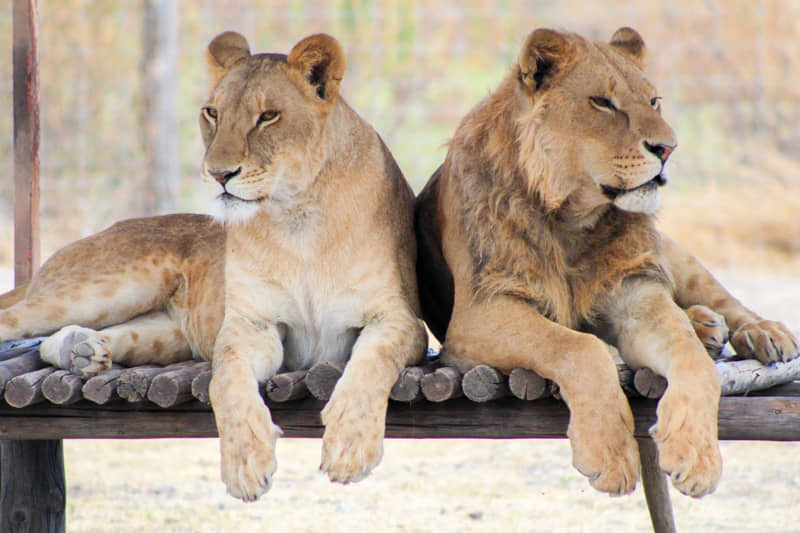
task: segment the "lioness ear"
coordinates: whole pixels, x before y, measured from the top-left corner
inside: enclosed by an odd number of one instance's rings
[[[532,92],[539,90],[546,86],[548,81],[552,79],[569,64],[574,55],[574,50],[565,37],[556,31],[549,29],[537,29],[528,36],[520,53],[519,61],[521,82]]]
[[[212,92],[234,64],[240,60],[250,56],[250,51],[248,41],[240,34],[232,31],[228,31],[220,34],[211,41],[208,47],[206,56]]]
[[[644,61],[646,50],[645,44],[639,33],[635,30],[629,27],[621,27],[613,35],[611,39],[610,44],[630,57],[637,65],[641,67]]]
[[[338,94],[346,63],[343,50],[337,39],[325,34],[315,34],[304,39],[295,45],[289,54],[287,61],[289,66],[299,72],[318,97],[328,102],[333,102]]]

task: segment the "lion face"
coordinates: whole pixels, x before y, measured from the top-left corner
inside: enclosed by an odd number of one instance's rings
[[[298,43],[289,55],[267,54],[251,55],[247,41],[239,34],[227,32],[214,39],[208,47],[208,60],[211,71],[213,90],[200,115],[200,125],[206,151],[202,166],[203,180],[216,184],[221,189],[215,201],[215,213],[227,222],[245,221],[262,209],[288,209],[306,196],[325,159],[321,139],[326,119],[338,94],[339,83],[344,71],[344,55],[337,41],[327,35],[314,35]]]
[[[549,30],[538,30],[529,36],[520,58],[520,76],[531,104],[530,112],[524,119],[528,123],[537,168],[529,168],[528,175],[541,183],[533,183],[534,187],[546,188],[547,194],[541,195],[559,203],[569,199],[573,206],[587,213],[609,203],[627,211],[653,214],[660,205],[659,188],[667,182],[663,166],[678,143],[674,132],[661,116],[661,100],[656,90],[645,78],[641,71],[644,43],[635,31],[624,28],[616,32],[610,44],[592,42],[573,34],[562,34]]]

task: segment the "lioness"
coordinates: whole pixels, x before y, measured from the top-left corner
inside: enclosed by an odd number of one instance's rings
[[[361,479],[380,461],[388,395],[402,368],[423,356],[427,340],[419,315],[412,222],[414,196],[381,138],[338,95],[346,61],[339,43],[328,35],[313,35],[299,42],[288,55],[250,53],[246,39],[229,31],[214,38],[207,50],[213,90],[199,117],[206,151],[202,166],[204,178],[218,184],[219,221],[198,215],[176,215],[127,221],[64,248],[47,261],[29,285],[2,297],[8,308],[0,312],[0,340],[48,334],[62,328],[43,342],[40,355],[52,364],[91,375],[109,367],[112,360],[123,364],[170,363],[196,356],[212,360],[211,401],[220,437],[222,478],[232,495],[250,502],[268,490],[276,466],[274,449],[279,432],[259,394],[258,385],[281,369],[304,369],[322,360],[349,362],[321,416],[325,425],[321,467],[333,480],[345,482]]]
[[[715,489],[722,469],[717,439],[718,375],[683,308],[688,310],[703,335],[722,334],[723,325],[705,305],[722,314],[733,331],[732,342],[738,352],[766,361],[796,358],[799,345],[784,325],[763,320],[732,298],[692,256],[656,231],[652,217],[659,205],[659,188],[667,182],[662,168],[677,144],[674,132],[660,115],[661,97],[641,73],[645,44],[636,31],[622,27],[608,44],[593,42],[574,34],[538,29],[528,36],[517,62],[497,89],[467,114],[454,134],[445,161],[417,198],[415,219],[419,250],[418,269],[423,315],[436,335],[444,339],[443,360],[464,369],[482,362],[508,372],[515,367],[528,368],[557,383],[572,415],[568,430],[574,465],[599,490],[617,494],[633,491],[640,469],[631,411],[621,390],[612,359],[601,338],[617,347],[630,367],[649,367],[667,378],[669,385],[657,408],[658,422],[650,431],[658,447],[660,464],[679,491],[699,498]]]

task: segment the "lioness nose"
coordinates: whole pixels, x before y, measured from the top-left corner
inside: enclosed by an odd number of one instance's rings
[[[240,167],[233,171],[225,169],[208,169],[208,173],[219,183],[223,186],[229,181],[240,174],[242,169],[240,165]]]
[[[654,144],[649,143],[645,140],[644,145],[647,150],[655,155],[662,161],[662,163],[666,162],[669,157],[676,147],[676,145]]]

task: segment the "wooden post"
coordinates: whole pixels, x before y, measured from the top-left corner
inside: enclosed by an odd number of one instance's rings
[[[29,282],[39,261],[39,154],[40,140],[39,107],[38,44],[38,0],[13,0],[13,98],[14,144],[15,224],[15,286]]]
[[[654,533],[675,533],[676,529],[666,475],[660,468],[658,464],[658,454],[655,442],[649,438],[638,439],[642,472],[642,479],[646,501],[650,515]]]
[[[346,365],[341,363],[330,361],[324,361],[314,365],[307,373],[305,381],[308,389],[314,397],[319,400],[326,401],[330,399],[337,382],[343,373]]]
[[[509,374],[509,388],[512,394],[519,399],[530,400],[536,400],[548,396],[550,392],[546,380],[534,372],[528,369],[516,368]]]
[[[15,283],[18,287],[30,280],[39,261],[39,154],[40,138],[39,115],[38,38],[38,0],[13,0],[13,89],[15,213]],[[65,531],[65,510],[66,492],[62,442],[58,440],[44,441],[3,441],[0,445],[0,531],[8,531],[57,533]]]
[[[303,370],[288,372],[275,375],[264,385],[262,395],[266,395],[271,401],[280,402],[304,398],[309,395],[309,391],[305,381],[307,371]]]
[[[35,404],[45,400],[42,389],[45,379],[56,370],[52,367],[46,367],[36,371],[27,373],[16,377],[9,382],[6,388],[5,395],[5,400],[10,406],[20,408]]]
[[[480,403],[500,398],[509,395],[508,378],[498,370],[485,364],[481,364],[474,367],[464,374],[462,381],[463,394],[473,401]]]
[[[120,368],[112,368],[89,379],[84,383],[81,391],[84,398],[98,405],[103,405],[121,398],[118,392],[117,384],[119,377],[128,369]]]
[[[0,395],[3,394],[7,385],[11,380],[20,375],[40,369],[48,365],[41,360],[38,350],[22,355],[6,361],[0,361]]]
[[[657,374],[648,368],[644,367],[637,370],[634,374],[633,384],[635,389],[641,396],[652,399],[657,399],[662,396],[667,387],[667,382],[665,378]]]
[[[194,398],[192,394],[192,386],[194,378],[210,368],[210,363],[191,361],[190,364],[179,366],[171,370],[167,370],[154,377],[148,390],[147,399],[163,408],[171,407],[190,400]]]
[[[211,369],[209,369],[196,376],[192,382],[192,395],[198,400],[206,404],[210,404],[209,386],[212,375]]]
[[[430,373],[423,376],[421,380],[420,385],[423,394],[426,399],[431,402],[443,402],[447,400],[463,396],[462,381],[462,375],[456,368],[450,367],[441,367]]]
[[[74,403],[83,399],[82,388],[84,384],[84,379],[80,376],[73,374],[66,370],[56,370],[45,379],[42,385],[42,393],[44,397],[52,403],[59,405],[68,405]]]

